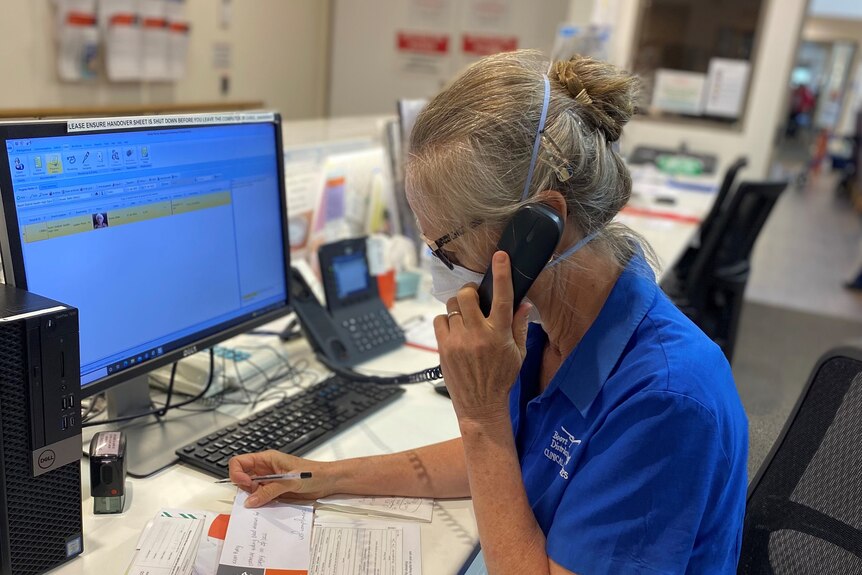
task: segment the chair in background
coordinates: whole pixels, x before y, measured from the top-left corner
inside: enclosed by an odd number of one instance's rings
[[[685,285],[690,268],[696,258],[703,241],[708,235],[722,213],[727,207],[727,202],[739,171],[746,167],[748,163],[747,157],[742,156],[732,163],[728,168],[709,212],[701,223],[696,242],[689,246],[669,274],[667,282],[673,282],[674,286],[665,286],[663,281],[663,287],[674,291],[678,291]]]
[[[781,433],[749,487],[738,575],[821,573],[862,574],[862,485],[858,474],[862,466],[862,344],[830,351],[819,361]]]
[[[775,182],[744,182],[739,185],[728,206],[720,215],[705,237],[689,269],[685,283],[676,291],[668,290],[668,294],[681,310],[721,347],[728,360],[732,360],[744,292],[750,273],[750,256],[757,238],[781,193],[787,188],[787,181]]]

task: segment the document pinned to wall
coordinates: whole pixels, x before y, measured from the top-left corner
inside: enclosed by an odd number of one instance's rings
[[[186,14],[186,0],[168,0],[167,5],[168,37],[168,64],[167,77],[172,80],[179,80],[185,76],[186,71],[191,27]]]
[[[96,0],[57,0],[57,61],[59,78],[66,81],[77,81],[95,78],[98,73],[99,30],[97,25],[96,8]]]
[[[170,37],[168,22],[168,0],[139,0],[139,8],[141,32],[141,76],[143,80],[158,81],[169,79]]]
[[[651,105],[655,108],[662,111],[693,115],[701,115],[703,110],[703,97],[706,80],[706,75],[699,73],[666,69],[658,69],[655,74],[654,86]]]
[[[308,573],[313,515],[313,507],[274,502],[260,508],[252,509],[244,507],[249,494],[238,489],[232,510],[224,544],[216,575],[264,575],[281,573],[302,574]]]
[[[388,575],[421,575],[421,541],[419,524],[389,523],[364,519],[333,516],[318,516],[315,520],[313,541],[309,566],[313,575],[376,575],[384,573]]]
[[[361,497],[354,497],[343,495],[336,495],[319,499],[320,508],[367,515],[372,515],[425,522],[431,523],[434,503],[432,499],[424,498],[385,496]]]
[[[710,60],[704,95],[704,114],[711,116],[716,116],[728,118],[738,118],[741,112],[749,78],[750,66],[749,61],[719,58],[714,58]]]
[[[138,4],[136,0],[100,0],[99,7],[99,16],[105,39],[105,62],[108,78],[113,81],[132,81],[141,79],[142,32],[138,22]]]

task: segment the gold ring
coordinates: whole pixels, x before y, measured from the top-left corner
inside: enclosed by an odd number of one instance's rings
[[[447,319],[451,319],[453,316],[458,315],[462,315],[460,310],[455,310],[447,313]]]

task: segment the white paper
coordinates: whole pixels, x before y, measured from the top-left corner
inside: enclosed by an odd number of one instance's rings
[[[58,4],[58,35],[57,54],[58,72],[61,80],[72,81],[93,78],[97,76],[97,58],[99,43],[99,30],[95,23],[96,5],[95,0],[60,0]],[[92,18],[92,24],[86,22],[88,18]]]
[[[139,0],[140,14],[142,24],[141,47],[141,77],[146,80],[157,81],[169,79],[170,39],[170,32],[166,24],[167,20],[167,0]]]
[[[408,325],[403,326],[405,338],[407,343],[430,351],[438,351],[438,345],[433,324],[433,316],[429,316]]]
[[[406,523],[390,523],[354,518],[344,518],[336,516],[318,516],[315,521],[310,567],[310,575],[421,575],[421,538],[419,525]]]
[[[185,76],[189,43],[189,25],[185,11],[185,0],[172,0],[167,3],[167,18],[169,23],[168,72],[168,78],[172,80],[179,80]]]
[[[706,78],[704,74],[692,72],[664,69],[656,70],[652,100],[652,107],[663,111],[696,115],[701,115],[703,108],[703,95]]]
[[[129,575],[191,575],[204,522],[201,518],[184,518],[180,520],[171,517],[159,516],[154,519],[145,531],[140,542],[138,550],[129,571]]]
[[[185,510],[169,508],[161,510],[157,516],[178,519],[202,519],[203,525],[197,548],[192,575],[213,575],[216,571],[224,542],[224,530],[230,515],[196,510]]]
[[[138,8],[136,0],[100,0],[99,6],[100,18],[105,36],[105,61],[108,78],[113,81],[128,81],[141,79],[141,29],[137,24]]]
[[[425,522],[431,522],[434,504],[433,499],[405,497],[355,497],[340,495],[335,495],[317,500],[322,507],[346,512],[414,520]]]
[[[464,12],[463,19],[463,28],[471,30],[478,30],[498,33],[504,30],[508,30],[512,25],[512,0],[468,0],[462,4]]]
[[[710,60],[707,80],[704,95],[705,100],[704,110],[707,115],[731,118],[736,118],[740,115],[749,77],[750,66],[749,61],[718,58],[714,58]]]
[[[313,507],[274,502],[260,508],[252,509],[244,507],[249,494],[238,489],[234,503],[219,566],[216,575],[263,575],[266,569],[276,569],[303,571],[308,570]]]

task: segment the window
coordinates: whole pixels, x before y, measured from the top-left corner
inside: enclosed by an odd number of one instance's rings
[[[649,117],[699,118],[732,126],[742,119],[747,95],[757,35],[765,2],[761,0],[643,0],[632,58],[632,69],[642,77],[645,87],[642,108]]]

